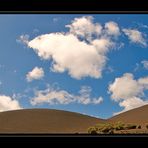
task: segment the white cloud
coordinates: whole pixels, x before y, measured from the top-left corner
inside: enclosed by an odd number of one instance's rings
[[[16,98],[14,99],[18,100],[24,97],[26,97],[28,96],[24,93],[13,93],[12,98]]]
[[[114,113],[113,115],[117,115],[126,111],[131,110],[131,109],[140,107],[144,105],[148,104],[148,101],[144,101],[141,99],[137,97],[132,97],[134,98],[131,98],[124,100],[123,101],[119,103],[119,106],[124,108],[122,111]]]
[[[120,34],[120,30],[118,24],[112,21],[105,23],[105,30],[108,35],[119,36]]]
[[[99,99],[93,99],[92,102],[94,104],[99,104],[103,102],[103,98],[101,97],[97,98]]]
[[[138,83],[144,88],[142,89],[148,89],[148,76],[146,77],[145,77],[138,79]]]
[[[137,81],[133,79],[133,75],[129,73],[125,73],[123,76],[115,79],[114,83],[110,84],[109,89],[110,92],[112,92],[111,98],[115,101],[120,101],[118,100],[130,98],[138,95],[141,91],[141,87],[139,86]]]
[[[122,29],[122,30],[125,34],[126,35],[127,35],[130,41],[134,43],[140,44],[146,47],[147,45],[146,39],[144,38],[144,34],[136,29]]]
[[[148,25],[146,25],[142,23],[137,23],[137,24],[140,28],[144,28],[148,29]]]
[[[17,100],[11,98],[11,97],[3,95],[0,95],[0,111],[4,111],[13,110],[22,109],[22,108]]]
[[[52,66],[50,69],[54,72],[64,73],[63,72],[67,71],[70,76],[77,79],[81,79],[82,77],[86,77],[101,78],[102,76],[102,72],[105,66],[107,60],[106,53],[115,46],[114,42],[110,38],[106,37],[103,37],[97,38],[88,42],[84,40],[89,36],[85,35],[88,34],[90,36],[95,33],[100,35],[101,31],[101,26],[99,30],[99,24],[94,24],[92,21],[92,17],[84,17],[80,18],[75,18],[71,25],[68,25],[69,29],[70,27],[70,32],[66,33],[54,33],[46,34],[39,36],[28,42],[28,46],[34,50],[38,55],[39,57],[44,59],[47,60],[52,60]],[[79,35],[84,36],[84,39],[80,39],[76,36]]]
[[[148,103],[147,101],[143,101],[143,100],[137,97],[132,97],[134,98],[131,98],[124,100],[118,104],[121,105],[119,106],[126,108],[124,110],[126,111],[131,109],[145,105],[147,103]]]
[[[24,44],[27,45],[29,41],[29,35],[28,34],[24,34],[20,36],[16,41]]]
[[[112,68],[114,67],[109,66],[107,67],[106,68],[107,72],[106,70],[107,73],[111,73],[115,71],[116,70]]]
[[[120,113],[134,108],[139,107],[148,103],[148,101],[144,101],[141,97],[145,96],[144,95],[144,90],[148,89],[148,77],[140,78],[137,80],[135,80],[133,74],[129,73],[125,73],[122,77],[116,78],[114,82],[113,83],[109,85],[109,91],[111,94],[111,99],[117,102],[119,102],[119,105],[122,107],[124,107],[123,111],[119,112]]]
[[[102,72],[105,68],[106,63],[108,58],[107,57],[107,53],[112,49],[116,49],[118,43],[117,42],[114,37],[118,37],[120,34],[120,29],[117,23],[112,21],[105,23],[105,27],[98,23],[95,23],[92,16],[84,16],[79,18],[74,18],[71,23],[65,26],[69,28],[69,32],[60,32],[45,34],[38,36],[32,40],[28,41],[28,47],[33,49],[37,54],[41,58],[45,60],[50,60],[52,63],[50,69],[51,71],[61,73],[66,72],[72,77],[76,79],[80,79],[85,77],[100,78],[102,77]],[[123,47],[124,43],[120,43],[118,48]]]
[[[66,25],[66,27],[70,28],[70,33],[75,34],[73,35],[84,37],[89,41],[92,39],[92,35],[97,35],[97,37],[100,33],[101,35],[102,27],[99,23],[93,23],[93,17],[91,16],[86,16],[79,18],[75,18],[70,25]]]
[[[96,39],[91,42],[91,43],[96,49],[99,54],[104,55],[112,48],[115,46],[114,42],[113,42],[108,38],[99,38],[101,39]]]
[[[75,95],[68,92],[64,90],[57,89],[50,87],[46,88],[48,89],[42,90],[36,90],[35,93],[35,97],[31,99],[31,103],[32,105],[36,105],[40,104],[47,103],[51,105],[56,104],[68,104],[73,103],[86,104],[84,105],[91,104],[100,104],[103,100],[103,98],[102,97],[96,98],[92,98],[90,97],[91,89],[90,87],[83,86],[79,92],[79,95]]]
[[[48,59],[52,59],[53,63],[51,69],[54,72],[58,72],[63,73],[61,72],[67,71],[70,76],[77,79],[81,79],[83,77],[89,76],[95,78],[100,78],[102,75],[102,71],[105,65],[107,59],[105,55],[103,52],[112,45],[109,41],[106,41],[106,43],[104,38],[104,43],[101,38],[100,45],[101,43],[100,48],[95,46],[99,46],[99,43],[93,43],[95,42],[91,43],[96,45],[87,44],[87,43],[83,41],[80,41],[77,37],[72,34],[52,33],[50,34],[42,35],[30,41],[28,45],[31,49],[32,47],[38,55],[40,57],[47,60]]]
[[[141,64],[137,63],[136,62],[134,70],[135,72],[139,70],[140,69],[140,65]]]
[[[28,74],[26,76],[27,81],[30,82],[33,80],[37,80],[42,78],[43,76],[44,78],[44,72],[42,68],[36,67],[30,72],[28,72]]]
[[[147,70],[148,70],[148,60],[144,60],[140,63],[142,63],[144,68]]]

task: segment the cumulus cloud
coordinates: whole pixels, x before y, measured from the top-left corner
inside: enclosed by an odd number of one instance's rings
[[[70,76],[77,79],[80,79],[84,77],[101,78],[102,76],[102,72],[105,66],[107,61],[107,57],[106,56],[107,52],[115,47],[115,44],[111,38],[107,36],[101,35],[102,29],[101,25],[93,22],[93,17],[83,17],[79,18],[75,18],[70,25],[66,25],[70,30],[66,33],[59,33],[61,32],[45,34],[36,37],[28,42],[28,47],[32,48],[37,54],[40,58],[47,60],[51,60],[52,61],[52,65],[50,68],[51,71],[56,72],[62,73],[66,71],[67,71]],[[109,26],[108,24],[107,30],[108,28],[108,33],[113,34],[117,34],[117,24],[112,22],[111,21]],[[97,37],[98,34],[101,37]],[[96,36],[94,39],[95,34]]]
[[[109,86],[109,91],[112,92],[111,98],[116,101],[120,101],[119,100],[124,98],[125,99],[133,97],[138,95],[141,91],[141,86],[139,86],[138,82],[135,80],[134,79],[132,74],[130,73],[125,73],[123,76],[115,79],[114,83]]]
[[[22,108],[19,103],[16,99],[12,99],[11,97],[3,95],[0,95],[0,109],[1,113],[3,111],[13,110],[22,109]]]
[[[66,70],[70,76],[77,79],[81,79],[83,77],[89,76],[95,78],[100,78],[102,75],[102,71],[106,63],[107,57],[106,59],[105,53],[108,49],[112,45],[109,40],[101,39],[96,40],[90,44],[87,43],[83,41],[80,41],[77,37],[72,34],[52,33],[50,34],[42,35],[30,41],[28,45],[31,49],[32,47],[38,55],[40,57],[47,60],[48,59],[52,59],[53,63],[51,69],[53,72],[57,72],[62,73]]]
[[[101,24],[97,23],[94,23],[93,21],[93,17],[91,16],[85,16],[80,18],[75,18],[70,25],[66,25],[66,28],[67,26],[70,30],[70,34],[71,33],[77,36],[84,37],[89,41],[91,40],[93,35],[99,36],[97,35],[101,34],[102,30],[102,28]]]
[[[120,30],[118,24],[112,21],[105,23],[105,30],[108,35],[119,36],[120,34]]]
[[[148,70],[148,60],[144,60],[140,63],[142,63],[144,68],[147,70]]]
[[[56,89],[51,87],[46,88],[48,89],[42,90],[36,90],[35,93],[35,97],[31,99],[31,103],[32,105],[36,105],[40,104],[47,103],[51,105],[56,104],[68,104],[73,103],[86,104],[84,105],[91,104],[100,104],[103,100],[103,98],[102,97],[96,98],[92,98],[90,97],[91,93],[91,88],[89,87],[83,86],[79,92],[79,95],[75,95],[70,93],[65,90]]]
[[[144,95],[144,90],[147,90],[148,88],[148,77],[140,78],[137,80],[135,80],[133,74],[129,73],[125,73],[122,77],[116,78],[114,82],[113,83],[109,85],[109,91],[111,94],[111,99],[117,102],[119,102],[119,105],[124,108],[122,112],[125,111],[138,107],[139,107],[148,103],[148,101],[144,101],[142,98]]]
[[[36,67],[31,71],[29,72],[28,73],[26,76],[27,81],[30,82],[33,80],[38,80],[42,78],[43,76],[44,78],[44,72],[42,68]]]
[[[99,23],[95,23],[92,16],[82,16],[84,17],[74,18],[70,24],[64,26],[70,30],[67,32],[57,32],[40,35],[36,37],[31,40],[29,40],[27,35],[20,36],[20,40],[25,43],[28,47],[33,49],[39,57],[45,60],[50,60],[51,64],[50,70],[53,72],[62,73],[66,72],[72,77],[76,79],[80,79],[85,77],[100,78],[102,77],[102,73],[105,68],[108,59],[106,54],[112,49],[119,49],[123,47],[124,43],[118,44],[116,39],[118,39],[119,35],[124,32],[132,42],[140,44],[147,47],[147,44],[143,33],[135,29],[128,29],[124,28],[121,33],[118,23],[112,21],[106,22],[104,26]]]
[[[136,29],[125,29],[121,30],[126,34],[124,35],[127,35],[130,41],[134,43],[140,44],[144,46],[147,46],[147,43],[145,37],[144,39],[144,34]]]

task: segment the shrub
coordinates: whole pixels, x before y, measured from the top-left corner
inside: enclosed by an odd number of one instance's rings
[[[121,122],[118,122],[114,124],[114,129],[117,130],[124,130],[125,128],[125,124]]]
[[[103,124],[99,124],[95,126],[98,131],[98,133],[102,133],[109,134],[113,133],[114,128],[112,124],[106,123],[108,124],[105,123]]]
[[[114,130],[114,127],[112,125],[108,124],[109,125],[106,125],[100,130],[104,133],[109,133]]]
[[[89,128],[88,129],[88,133],[91,134],[97,134],[97,129],[95,127],[91,127]]]
[[[118,122],[113,124],[109,123],[106,123],[98,124],[93,127],[88,128],[88,133],[93,134],[113,134],[115,131],[122,130],[136,129],[137,126],[133,124],[125,124],[121,122]],[[139,124],[138,129],[141,129],[141,127]],[[146,127],[148,130],[148,125]]]

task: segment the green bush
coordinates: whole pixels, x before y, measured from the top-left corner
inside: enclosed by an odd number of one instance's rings
[[[103,123],[105,124],[97,124],[95,127],[96,130],[97,128],[98,133],[102,133],[109,134],[113,133],[114,129],[113,125],[108,123]]]
[[[124,130],[125,126],[125,124],[121,122],[118,122],[114,124],[114,129],[117,130]]]
[[[89,128],[88,131],[88,133],[93,134],[112,134],[116,132],[114,131],[124,130],[135,129],[138,127],[134,124],[125,124],[121,122],[116,122],[118,123],[106,123],[98,124],[94,126]],[[141,127],[139,124],[138,128],[141,129]],[[148,130],[148,125],[146,126],[147,128]]]
[[[88,129],[88,133],[91,134],[97,134],[97,129],[95,127],[91,127],[89,128]]]
[[[114,127],[112,125],[108,124],[104,126],[101,130],[101,132],[105,133],[109,133],[114,130]]]

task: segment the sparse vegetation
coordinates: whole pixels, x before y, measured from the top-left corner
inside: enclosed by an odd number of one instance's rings
[[[114,128],[112,124],[106,123],[108,124],[98,124],[93,127],[91,127],[88,129],[88,133],[93,134],[105,134],[103,133],[107,134],[111,134],[114,133]]]
[[[102,133],[109,134],[113,133],[114,129],[113,125],[108,123],[106,124],[100,124],[95,126],[95,127],[99,133]]]
[[[114,129],[117,130],[123,130],[125,128],[125,124],[121,122],[116,122],[118,123],[114,124]]]
[[[137,127],[137,125],[131,124],[125,124],[121,122],[117,122],[117,123],[112,124],[114,123],[108,123],[98,124],[93,127],[91,127],[88,129],[88,133],[93,134],[113,134],[118,131],[123,130],[136,129]],[[141,126],[138,126],[138,128],[141,128]]]
[[[88,133],[91,134],[97,134],[97,129],[95,127],[91,127],[89,128],[88,129]]]

